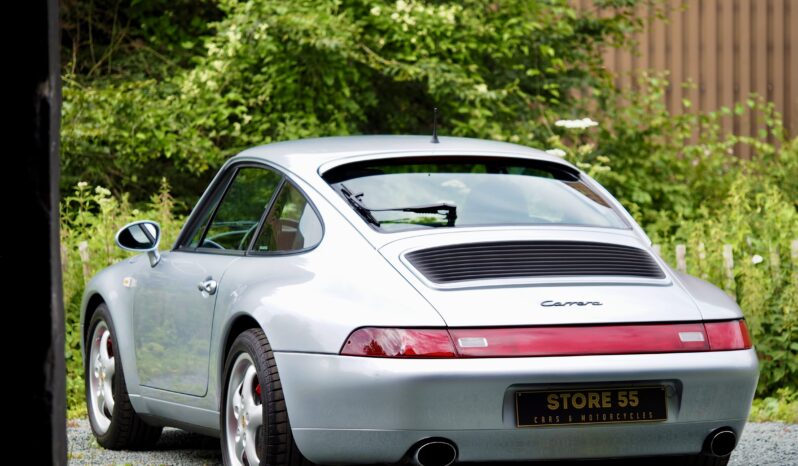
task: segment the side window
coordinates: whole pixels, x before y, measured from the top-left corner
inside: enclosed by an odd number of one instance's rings
[[[265,209],[268,205],[281,179],[280,175],[268,169],[251,167],[242,167],[237,172],[231,184],[214,214],[204,234],[196,247],[204,249],[217,249],[242,251],[246,250],[256,230],[261,217]]]
[[[224,192],[223,186],[227,185],[227,180],[222,181],[222,189],[217,189],[209,200],[206,208],[198,222],[195,225],[188,242],[180,246],[183,247],[192,248],[192,249],[197,247],[211,219],[217,205]]]
[[[314,210],[301,193],[290,183],[286,182],[277,197],[268,215],[253,249],[256,252],[288,251],[306,249],[314,246],[320,242],[322,235],[322,225]]]

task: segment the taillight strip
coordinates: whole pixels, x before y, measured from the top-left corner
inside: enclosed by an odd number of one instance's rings
[[[341,351],[341,355],[396,358],[453,358],[522,357],[633,354],[740,350],[751,348],[751,341],[744,320],[718,322],[694,323],[642,324],[494,328],[442,329],[362,328],[354,331],[346,341]]]

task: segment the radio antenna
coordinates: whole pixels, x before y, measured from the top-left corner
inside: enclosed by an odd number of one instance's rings
[[[434,106],[433,111],[433,122],[432,137],[430,142],[434,144],[438,144],[439,140],[437,134],[437,122],[438,108]]]

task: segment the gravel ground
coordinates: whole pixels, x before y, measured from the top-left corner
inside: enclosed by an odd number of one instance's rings
[[[86,420],[69,421],[68,431],[69,447],[69,464],[74,465],[171,465],[190,466],[217,465],[221,463],[221,456],[218,439],[209,438],[175,429],[166,429],[155,449],[147,452],[116,452],[102,449],[93,438]],[[733,466],[798,466],[798,425],[775,423],[752,423],[747,425],[741,442],[736,449],[729,464]],[[637,462],[591,463],[590,466],[597,466],[607,464],[633,464]],[[563,462],[556,465],[563,466]]]

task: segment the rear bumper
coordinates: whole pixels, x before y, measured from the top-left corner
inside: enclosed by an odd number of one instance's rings
[[[400,360],[297,353],[275,353],[295,440],[305,456],[317,463],[360,463],[397,462],[417,441],[431,437],[445,437],[457,444],[460,461],[490,461],[609,457],[699,453],[707,433],[719,427],[729,426],[740,435],[749,411],[758,376],[758,364],[754,350],[669,354],[486,359]],[[653,382],[668,386],[668,421],[649,423],[516,428],[514,400],[516,391],[573,385],[649,385]]]

